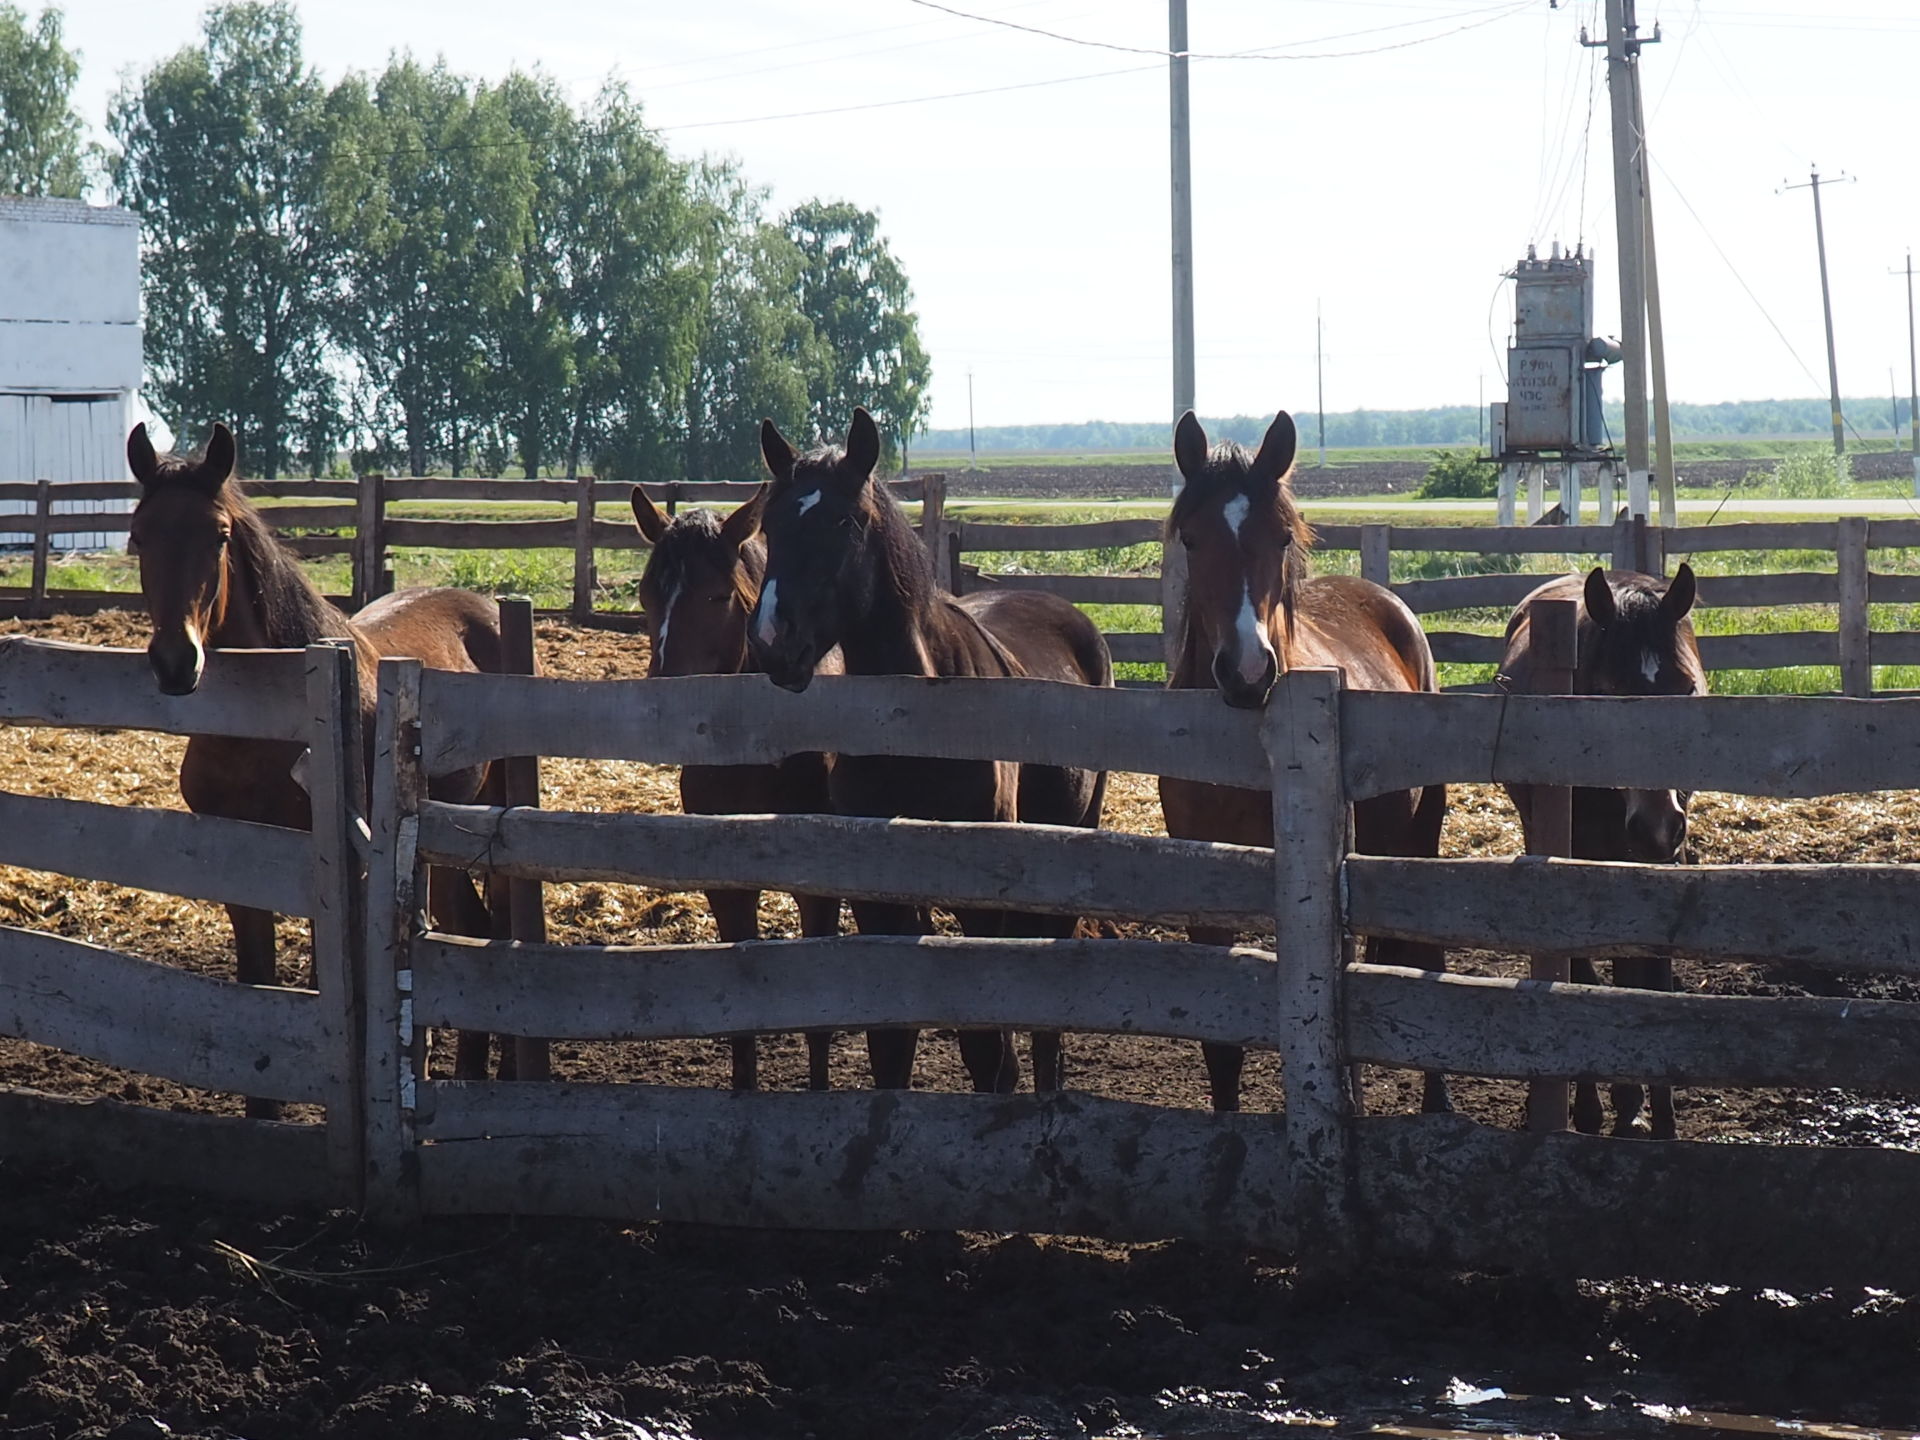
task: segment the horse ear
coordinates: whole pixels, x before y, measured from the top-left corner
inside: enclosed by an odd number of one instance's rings
[[[137,482],[143,486],[150,484],[158,474],[158,458],[144,422],[135,426],[128,438],[126,450],[129,468]]]
[[[1661,601],[1661,612],[1668,621],[1676,625],[1689,614],[1695,603],[1697,595],[1696,579],[1689,563],[1681,562]]]
[[[1618,614],[1613,593],[1604,568],[1596,566],[1588,576],[1584,588],[1584,603],[1589,618],[1603,630],[1611,626]]]
[[[768,487],[763,483],[752,496],[724,519],[720,528],[721,539],[730,547],[737,550],[750,538],[758,528],[768,491]]]
[[[881,449],[878,427],[870,414],[864,407],[856,407],[846,436],[845,469],[863,482],[871,475],[879,462]]]
[[[631,508],[639,531],[650,545],[656,545],[668,527],[669,521],[654,504],[641,486],[636,485],[632,487],[630,499]]]
[[[1252,468],[1252,475],[1259,480],[1276,482],[1291,470],[1297,451],[1297,431],[1291,415],[1283,410],[1278,413],[1266,432]]]
[[[201,470],[203,478],[216,490],[234,474],[236,461],[236,444],[232,433],[223,422],[216,422],[206,445]]]
[[[1174,452],[1177,466],[1182,476],[1189,481],[1194,480],[1204,468],[1208,457],[1208,441],[1203,427],[1190,408],[1181,417],[1176,426],[1174,438]]]
[[[776,480],[784,480],[791,475],[795,458],[792,447],[781,434],[773,420],[768,418],[762,421],[760,442],[763,459],[769,471]]]

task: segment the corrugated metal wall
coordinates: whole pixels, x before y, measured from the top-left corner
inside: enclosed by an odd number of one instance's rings
[[[51,480],[57,488],[61,483],[128,480],[124,451],[130,407],[127,395],[55,396],[40,394],[0,394],[0,482]],[[85,532],[52,537],[56,549],[71,551],[125,547],[125,533]],[[133,501],[55,501],[55,513],[125,512],[132,509]],[[0,531],[0,546],[30,546],[31,533]],[[0,502],[0,515],[32,512],[28,502]]]

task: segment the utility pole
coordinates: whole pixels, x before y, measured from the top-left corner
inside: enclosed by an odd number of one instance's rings
[[[1190,113],[1188,70],[1187,0],[1169,0],[1171,213],[1173,372],[1173,421],[1196,405],[1191,194]],[[1172,483],[1177,493],[1180,483],[1177,469]]]
[[[977,450],[975,434],[974,406],[973,373],[970,367],[968,373],[969,419],[969,435],[970,469],[977,469]]]
[[[1836,458],[1844,453],[1843,418],[1837,374],[1837,366],[1820,196],[1821,177],[1815,168],[1810,171],[1810,180],[1806,186],[1784,183],[1781,189],[1808,188],[1812,189],[1829,369],[1833,448]],[[1842,174],[1840,181],[1852,179]],[[1827,184],[1840,183],[1828,179]]]
[[[1914,468],[1916,497],[1920,497],[1920,353],[1916,349],[1912,253],[1909,249],[1904,271],[1907,289],[1909,330],[1910,377],[1909,419],[1911,428],[1910,437],[1910,453]],[[1890,274],[1901,274],[1900,270],[1891,270]]]
[[[1327,463],[1325,431],[1323,351],[1323,323],[1320,311],[1320,303],[1316,301],[1316,395],[1318,419],[1319,465],[1323,470]]]
[[[1644,43],[1638,36],[1633,0],[1606,0],[1607,34],[1604,41],[1594,42],[1582,31],[1582,45],[1606,45],[1614,169],[1616,240],[1619,251],[1622,362],[1624,386],[1624,437],[1629,475],[1629,505],[1635,515],[1646,515],[1648,508],[1647,350],[1642,162],[1640,138],[1635,120],[1638,58],[1642,44],[1659,42],[1658,32]]]
[[[1647,311],[1655,469],[1660,509],[1660,524],[1669,527],[1677,525],[1676,476],[1664,347],[1664,336],[1650,179],[1647,167],[1647,137],[1640,75],[1636,64],[1633,75],[1635,128],[1639,141],[1640,190],[1643,232],[1643,276]]]

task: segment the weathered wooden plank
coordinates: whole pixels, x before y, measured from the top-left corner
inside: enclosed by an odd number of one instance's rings
[[[49,615],[81,615],[119,609],[140,610],[143,604],[142,598],[137,592],[85,591],[51,587],[46,590],[43,602]],[[27,617],[33,603],[29,589],[21,587],[0,587],[0,615],[10,618]]]
[[[0,1153],[45,1165],[73,1165],[111,1186],[140,1189],[161,1185],[244,1202],[318,1209],[350,1204],[355,1200],[329,1173],[323,1128],[181,1111],[163,1111],[102,1098],[80,1099],[9,1087],[0,1089]]]
[[[386,545],[391,548],[404,547],[451,549],[572,549],[576,526],[572,518],[545,520],[436,520],[390,517],[384,523]]]
[[[118,806],[0,791],[0,863],[158,892],[297,915],[309,914],[310,837],[304,832],[181,811]]]
[[[1288,1247],[1293,1237],[1277,1118],[1156,1108],[1078,1094],[984,1096],[896,1091],[752,1094],[669,1087],[438,1083],[422,1087],[421,1187],[426,1212],[553,1214],[840,1230],[978,1229],[1098,1235],[1114,1239],[1185,1238],[1226,1245]]]
[[[1391,587],[1396,595],[1418,615],[1472,608],[1512,608],[1543,583],[1561,577],[1562,572],[1527,572],[1523,573],[1468,575],[1402,582]]]
[[[1444,974],[1396,967],[1357,965],[1347,971],[1344,999],[1348,1053],[1357,1062],[1518,1079],[1549,1076],[1694,1085],[1844,1087],[1879,1092],[1920,1093],[1920,1004],[1856,999],[1678,994]]]
[[[1159,631],[1149,632],[1107,632],[1102,635],[1108,645],[1111,658],[1117,663],[1162,663],[1164,658],[1164,637]]]
[[[967,593],[995,589],[1035,590],[1056,595],[1078,604],[1133,604],[1159,606],[1161,602],[1161,582],[1159,577],[1150,575],[1040,574],[970,571],[966,583]]]
[[[961,521],[957,524],[963,552],[992,551],[1070,551],[1121,546],[1161,541],[1165,525],[1160,519],[1142,518],[1063,524],[1008,524]]]
[[[36,490],[29,591],[29,617],[42,618],[47,614],[46,599],[52,535],[51,482],[44,478],[36,483]]]
[[[1787,668],[1804,665],[1838,665],[1840,658],[1838,633],[1828,630],[1699,636],[1698,646],[1703,666],[1708,670]]]
[[[573,540],[572,600],[571,615],[576,622],[584,622],[591,615],[596,584],[594,545],[596,525],[595,521],[594,482],[592,476],[581,476],[577,482],[576,489]]]
[[[236,1092],[289,1101],[322,1101],[335,1077],[337,1052],[323,1034],[315,995],[307,991],[233,984],[56,935],[0,926],[0,1033],[82,1055],[99,1062],[209,1090]]]
[[[390,501],[531,502],[572,503],[577,482],[565,479],[386,477],[385,496]],[[618,487],[618,494],[609,498],[625,499],[628,487]]]
[[[1877,604],[1888,603],[1911,604],[1920,603],[1920,574],[1903,574],[1872,572],[1869,576],[1869,595],[1871,602]]]
[[[1666,550],[1670,563],[1694,554],[1728,551],[1788,549],[1797,550],[1831,551],[1836,548],[1838,529],[1833,521],[1747,522],[1691,527],[1677,530],[1667,539]]]
[[[1504,658],[1505,642],[1501,636],[1454,631],[1429,631],[1427,638],[1435,661],[1441,663],[1471,663],[1497,664]]]
[[[1323,1256],[1352,1253],[1356,1242],[1349,1196],[1351,1127],[1355,1111],[1342,1044],[1342,989],[1348,939],[1339,880],[1342,858],[1351,848],[1351,811],[1341,789],[1341,672],[1336,669],[1294,669],[1281,677],[1267,709],[1263,735],[1272,768],[1273,902],[1277,925],[1276,946],[1288,959],[1274,970],[1274,1038],[1281,1057],[1285,1091],[1284,1135],[1294,1217],[1309,1248]]]
[[[1907,518],[1903,519],[1870,519],[1868,544],[1870,549],[1900,549],[1920,547],[1920,519]]]
[[[341,535],[293,535],[276,537],[279,544],[301,558],[312,558],[355,554],[359,543],[355,536]]]
[[[1868,641],[1873,663],[1877,665],[1905,665],[1920,664],[1920,631],[1898,631],[1894,632],[1872,632]]]
[[[53,512],[45,517],[45,532],[49,535],[98,532],[115,533],[130,529],[131,512]],[[55,503],[68,497],[57,493],[58,487],[52,497]]]
[[[16,636],[0,638],[0,717],[12,722],[82,728],[130,728],[178,734],[216,734],[249,738],[304,739],[306,719],[303,652],[219,650],[209,653],[201,684],[192,695],[176,697],[161,694],[144,651],[93,647]],[[115,597],[125,602],[139,597]]]
[[[53,499],[57,502],[139,499],[140,486],[130,481],[118,482],[87,481],[83,482],[62,482],[54,486]],[[35,502],[38,492],[38,481],[0,482],[0,501]]]
[[[1391,550],[1448,553],[1604,555],[1611,553],[1612,526],[1556,526],[1522,527],[1475,526],[1439,527],[1390,526]],[[1316,549],[1357,550],[1361,542],[1361,525],[1329,525],[1316,527]]]
[[[1770,574],[1697,577],[1698,605],[1703,608],[1765,607],[1812,604],[1837,604],[1839,599],[1839,577],[1834,572],[1783,572]]]
[[[278,480],[247,479],[242,484],[248,496],[257,499],[354,499],[358,492],[357,480],[296,479]],[[137,495],[138,487],[134,485],[123,487]]]
[[[1920,1230],[1889,1219],[1906,1214],[1920,1188],[1920,1153],[1891,1149],[1629,1141],[1576,1135],[1505,1133],[1450,1115],[1369,1118],[1356,1125],[1357,1182],[1378,1258],[1443,1270],[1512,1271],[1566,1277],[1637,1276],[1808,1291],[1869,1285],[1908,1291],[1920,1282]]]
[[[1920,699],[1779,696],[1630,698],[1395,694],[1349,690],[1343,697],[1344,757],[1349,796],[1354,799],[1427,784],[1474,781],[1658,789],[1710,790],[1785,798],[1886,789],[1920,789]]]
[[[1836,969],[1920,974],[1920,941],[1909,921],[1920,905],[1920,866],[1885,864],[1653,866],[1541,858],[1416,860],[1354,855],[1346,864],[1350,924],[1361,933],[1520,950],[1548,950],[1580,955],[1656,954],[1670,950],[1697,957],[1796,961]]]
[[[1837,520],[1838,624],[1837,646],[1843,693],[1857,697],[1870,697],[1873,687],[1869,648],[1867,518],[1850,515]]]
[[[261,513],[277,531],[297,529],[324,529],[351,528],[357,523],[358,505],[350,502],[329,504],[277,504],[261,508]]]
[[[551,881],[596,879],[682,890],[745,888],[840,895],[850,899],[914,901],[1114,918],[1157,916],[1180,923],[1266,924],[1271,905],[1270,850],[1051,826],[894,820],[808,815],[700,816],[645,814],[595,814],[426,803],[420,806],[419,854],[423,860]]]
[[[973,940],[883,935],[666,947],[599,947],[501,944],[435,934],[413,944],[415,1019],[420,1024],[574,1039],[634,1039],[718,1036],[825,1028],[992,1026],[1163,1036],[1271,1049],[1274,960],[1267,952],[1148,941],[1090,940]]]
[[[1165,775],[1258,788],[1268,783],[1256,712],[1234,709],[1210,691],[1117,690],[1036,680],[826,676],[795,696],[754,675],[587,682],[429,671],[423,676],[426,764],[436,774],[499,755],[530,753],[682,764],[765,764],[802,751],[997,759]]]

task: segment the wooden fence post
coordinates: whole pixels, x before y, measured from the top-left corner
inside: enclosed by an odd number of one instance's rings
[[[50,480],[43,478],[36,481],[35,518],[30,585],[27,610],[29,618],[43,618],[51,612],[48,602],[48,574],[50,557],[52,505]]]
[[[922,512],[922,538],[942,588],[955,595],[961,594],[956,558],[950,553],[948,535],[952,533],[945,511],[945,475],[937,472],[921,476],[923,487]]]
[[[587,623],[592,617],[596,581],[594,563],[593,530],[595,509],[594,496],[594,476],[580,476],[576,482],[574,556],[571,617],[576,623]]]
[[[426,789],[420,756],[420,661],[412,659],[387,659],[380,661],[370,823],[364,1051],[365,1203],[369,1211],[387,1220],[413,1220],[419,1216],[418,1172],[413,1120],[424,1055],[423,1039],[413,1025],[411,943],[423,924],[425,893],[417,857],[419,806]]]
[[[362,1204],[365,1183],[364,1038],[365,923],[361,861],[365,846],[365,785],[358,655],[352,640],[324,640],[307,647],[305,672],[309,708],[307,780],[312,816],[311,920],[313,971],[328,1059],[325,1133],[329,1167],[349,1205]]]
[[[1869,520],[1858,515],[1839,518],[1836,548],[1838,579],[1838,644],[1843,694],[1854,697],[1870,697],[1874,686],[1870,652],[1869,581],[1867,554]]]
[[[947,570],[951,577],[950,593],[956,597],[963,595],[967,592],[966,575],[962,561],[962,541],[959,530],[955,527],[948,530],[947,539]]]
[[[1170,681],[1184,640],[1184,625],[1187,582],[1187,557],[1185,548],[1176,538],[1164,540],[1161,574],[1161,598],[1163,646],[1168,676]]]
[[[1566,695],[1574,692],[1577,651],[1578,601],[1566,599],[1533,601],[1529,622],[1530,644],[1541,693]],[[1564,787],[1531,786],[1530,801],[1533,854],[1570,858],[1572,846],[1572,791]],[[1529,1083],[1527,1109],[1529,1131],[1557,1131],[1569,1128],[1568,1080],[1542,1078]],[[1569,962],[1564,955],[1535,954],[1530,961],[1530,975],[1533,980],[1564,983],[1569,980]]]
[[[1351,1204],[1354,1101],[1349,1090],[1342,1021],[1341,990],[1349,948],[1339,878],[1349,844],[1351,810],[1345,795],[1340,740],[1341,670],[1295,669],[1283,675],[1265,713],[1263,740],[1271,768],[1274,836],[1277,1001],[1275,1019],[1285,1097],[1284,1134],[1303,1259],[1337,1263],[1357,1248]]]
[[[374,473],[359,476],[356,485],[356,529],[352,561],[352,598],[356,609],[385,594],[384,489],[385,475]]]
[[[503,597],[500,602],[504,670],[508,673],[529,675],[536,674],[532,601],[525,597]],[[508,880],[511,940],[526,943],[545,943],[547,936],[544,908],[544,885],[538,880],[515,878]],[[504,758],[506,806],[539,808],[541,801],[539,759],[536,755]],[[550,1046],[545,1038],[517,1037],[514,1044],[516,1078],[525,1082],[551,1079]]]
[[[1632,517],[1622,514],[1612,524],[1610,569],[1617,571],[1638,571],[1638,557],[1635,552],[1635,525]]]
[[[1391,526],[1384,524],[1363,524],[1360,528],[1360,572],[1362,577],[1385,588],[1391,586]]]

